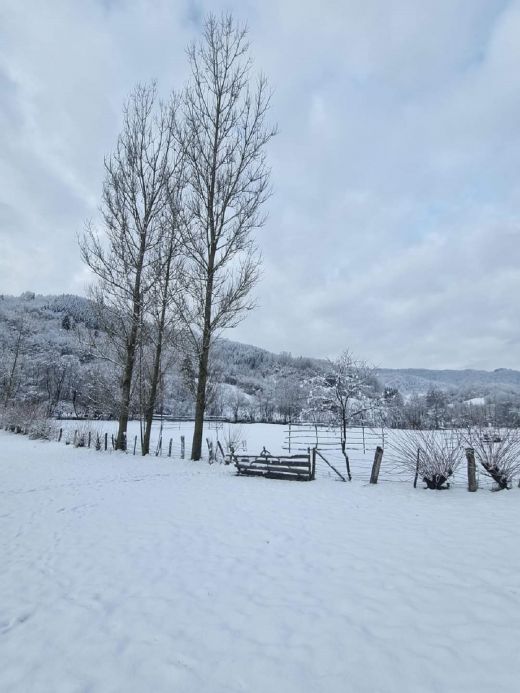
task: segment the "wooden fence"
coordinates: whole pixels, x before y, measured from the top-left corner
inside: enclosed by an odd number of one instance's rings
[[[289,424],[284,432],[285,436],[283,449],[291,454],[305,450],[309,447],[315,447],[324,450],[341,451],[341,433],[339,427],[312,423],[303,424]],[[358,451],[365,455],[379,446],[385,448],[385,429],[372,427],[362,424],[358,426],[349,426],[347,430],[346,449],[352,451]]]

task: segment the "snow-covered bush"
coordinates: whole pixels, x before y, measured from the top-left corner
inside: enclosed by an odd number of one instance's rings
[[[54,440],[57,438],[58,429],[54,420],[42,416],[34,418],[29,430],[29,435],[31,439]]]
[[[3,410],[1,421],[1,426],[12,432],[26,434],[35,439],[51,440],[57,437],[57,427],[54,421],[50,419],[46,416],[46,407],[42,405],[25,402],[12,403]]]
[[[458,436],[452,431],[428,431],[406,431],[399,435],[391,445],[391,453],[397,466],[409,472],[413,475],[417,473],[429,489],[439,490],[449,487],[448,481],[462,461],[462,450]]]
[[[460,434],[465,447],[474,449],[475,458],[479,462],[485,473],[496,482],[498,490],[511,488],[514,477],[520,475],[520,429],[515,428],[501,429],[495,432],[486,427],[481,426],[470,428],[467,432]]]

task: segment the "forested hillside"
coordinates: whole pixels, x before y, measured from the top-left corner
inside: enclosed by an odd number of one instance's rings
[[[47,415],[112,416],[117,395],[118,369],[105,335],[98,325],[94,306],[88,299],[74,295],[44,296],[27,292],[18,297],[4,296],[0,297],[0,398],[4,405],[12,401],[45,402]],[[211,360],[209,414],[250,420],[275,418],[294,415],[295,401],[300,402],[305,381],[323,369],[324,363],[316,360],[283,354],[277,355],[258,348],[222,339],[215,343]],[[167,413],[191,417],[193,410],[195,369],[192,356],[181,334],[174,344],[169,345],[169,365],[161,393],[161,408]],[[133,395],[134,415],[138,413],[138,391]]]
[[[106,337],[98,325],[93,304],[86,298],[73,295],[45,296],[27,292],[17,297],[3,295],[0,299],[0,401],[4,407],[14,402],[39,403],[48,416],[66,415],[108,417],[114,416],[118,392],[119,369]],[[417,426],[458,424],[468,416],[484,416],[490,420],[513,423],[520,421],[520,372],[502,368],[492,372],[473,370],[377,369],[383,416],[390,425]],[[259,421],[279,421],[296,420],[305,408],[314,379],[327,372],[327,361],[283,353],[275,354],[260,348],[220,338],[214,345],[210,367],[209,415],[227,417],[232,420]],[[161,386],[160,409],[169,415],[193,416],[196,369],[186,341],[179,334],[174,344],[168,345],[168,367]],[[132,396],[132,416],[139,415],[139,386],[138,382]]]

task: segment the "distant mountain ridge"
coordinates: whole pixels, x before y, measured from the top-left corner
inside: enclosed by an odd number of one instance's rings
[[[479,390],[474,394],[482,394],[481,390],[520,393],[520,371],[503,368],[499,368],[492,371],[473,369],[444,369],[440,370],[430,369],[394,369],[382,368],[377,371],[380,379],[383,384],[390,387],[395,387],[405,394],[424,393],[432,388],[466,390]]]
[[[466,390],[470,393],[475,390],[475,396],[481,395],[483,391],[496,391],[520,393],[520,371],[506,368],[498,368],[492,371],[477,369],[433,369],[411,368],[396,369],[388,368],[376,368],[378,378],[383,386],[396,388],[403,394],[425,394],[429,389],[454,390]],[[223,359],[231,352],[235,358],[240,354],[243,360],[251,359],[252,355],[256,354],[258,359],[266,363],[277,363],[284,358],[284,353],[278,354],[257,346],[220,338],[217,349]],[[307,356],[300,356],[296,357],[286,354],[287,359],[300,360],[310,366],[314,365],[321,370],[326,364],[326,360]]]

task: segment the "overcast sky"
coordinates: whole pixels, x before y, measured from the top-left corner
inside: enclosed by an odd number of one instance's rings
[[[377,365],[391,367],[520,367],[520,1],[492,0],[263,0],[225,3],[163,0],[0,0],[0,292],[85,293],[87,280],[75,241],[87,218],[95,218],[100,198],[104,154],[112,149],[121,123],[121,106],[136,81],[157,78],[162,93],[181,87],[186,76],[185,45],[198,34],[205,11],[231,10],[249,25],[252,55],[275,89],[271,116],[281,131],[269,147],[274,194],[268,205],[269,221],[257,236],[264,259],[263,277],[257,291],[260,307],[227,336],[276,351],[331,357],[346,348]]]

